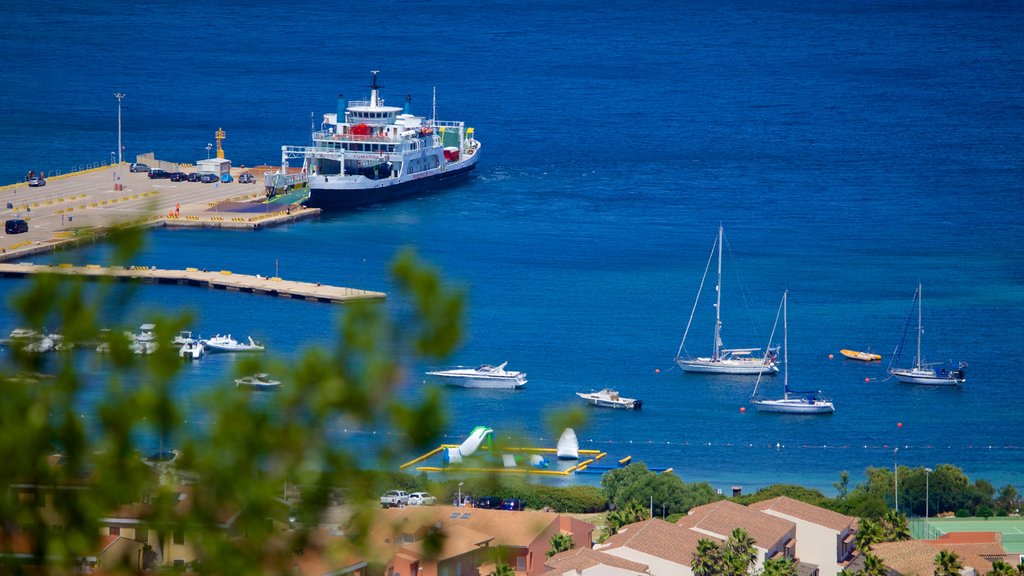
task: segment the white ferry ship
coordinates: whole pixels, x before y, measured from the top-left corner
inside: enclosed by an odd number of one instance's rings
[[[379,94],[378,71],[372,71],[373,78],[369,101],[349,101],[344,109],[340,96],[338,112],[325,114],[321,129],[312,133],[313,146],[282,146],[282,172],[265,176],[265,184],[271,193],[305,179],[311,192],[304,205],[326,209],[343,209],[374,204],[403,197],[450,182],[473,171],[479,157],[480,144],[474,137],[474,129],[466,127],[464,122],[445,121],[412,115],[409,111],[411,97],[407,96],[405,108],[386,106]],[[286,175],[288,160],[302,160],[302,173]]]

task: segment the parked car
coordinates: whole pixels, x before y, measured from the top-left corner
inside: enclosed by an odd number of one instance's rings
[[[200,181],[204,183],[212,183],[220,181],[219,175],[212,173],[203,173],[200,177]]]
[[[408,500],[408,504],[413,506],[426,505],[432,505],[436,504],[437,498],[426,492],[414,492],[409,495]]]
[[[188,181],[191,182],[200,182],[201,178],[201,174],[194,172],[188,174]]]
[[[240,183],[255,183],[256,179],[251,173],[244,173],[239,176],[238,181]]]
[[[157,168],[151,168],[148,173],[148,177],[151,179],[163,179],[170,178],[170,173],[165,170]]]
[[[402,506],[407,506],[409,499],[409,495],[407,492],[400,490],[388,490],[380,499],[380,503],[383,508]]]
[[[43,177],[39,176],[32,176],[28,181],[28,186],[33,187],[46,186],[46,181]]]
[[[458,507],[470,507],[473,501],[472,497],[467,494],[463,494],[460,496],[456,496],[453,500],[453,506]]]
[[[141,163],[132,163],[130,166],[130,172],[149,172],[150,168],[148,165]]]
[[[503,502],[501,498],[494,496],[488,496],[477,498],[473,501],[473,508],[492,509],[500,509]]]
[[[223,173],[220,177],[220,181],[223,183],[229,183],[233,182],[233,177],[229,174],[231,173]]]
[[[22,219],[10,219],[5,221],[5,234],[16,234],[28,232],[28,225],[26,221]]]
[[[501,509],[506,510],[518,511],[522,511],[524,508],[523,504],[521,500],[516,498],[509,498],[502,501]]]
[[[181,182],[188,181],[188,174],[181,172],[172,172],[169,177],[171,181],[176,182]]]

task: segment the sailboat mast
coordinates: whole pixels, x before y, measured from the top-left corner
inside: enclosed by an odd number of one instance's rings
[[[718,243],[718,260],[715,310],[716,308],[716,320],[714,334],[714,343],[712,360],[715,361],[719,360],[720,347],[721,343],[720,333],[721,325],[720,314],[721,292],[722,270],[722,250],[723,228],[720,223],[717,245]]]
[[[918,323],[917,354],[915,358],[915,369],[921,369],[921,346],[922,324],[922,285],[919,281],[918,294]]]
[[[784,336],[784,356],[783,360],[784,364],[784,399],[788,399],[788,316],[787,312],[788,308],[787,302],[788,298],[788,290],[784,292],[783,303]]]

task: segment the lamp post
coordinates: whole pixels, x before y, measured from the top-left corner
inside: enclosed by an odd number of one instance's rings
[[[894,507],[897,512],[899,511],[898,502],[898,474],[897,459],[898,447],[894,449]]]
[[[457,505],[458,507],[462,507],[462,498],[461,489],[463,485],[463,482],[459,482],[458,485],[458,494]]]
[[[115,97],[118,101],[118,164],[121,164],[123,160],[122,155],[123,148],[122,145],[122,125],[121,102],[125,95],[126,94],[118,92],[114,94]]]
[[[934,471],[930,468],[926,467],[924,470],[926,477],[926,512],[925,517],[926,527],[928,526],[929,512],[929,474]],[[928,536],[926,533],[926,537]]]
[[[210,159],[210,155],[213,145],[210,143],[209,142],[206,146],[207,155],[207,159]]]

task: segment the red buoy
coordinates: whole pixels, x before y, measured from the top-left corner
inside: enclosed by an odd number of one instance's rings
[[[902,428],[903,427],[903,423],[902,422],[898,422],[897,425],[898,428]]]
[[[660,373],[660,369],[657,369],[656,367],[655,371],[656,373]]]
[[[863,380],[866,382],[870,382],[870,378],[868,377],[867,377]]]
[[[830,353],[828,356],[828,357],[830,360],[834,358],[834,355]]]
[[[745,407],[741,407],[740,410],[741,413],[745,413],[746,410]]]

